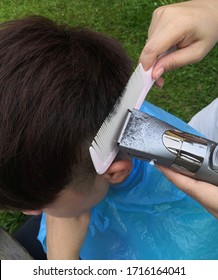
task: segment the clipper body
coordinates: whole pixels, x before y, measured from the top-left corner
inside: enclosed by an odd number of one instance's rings
[[[131,156],[148,161],[152,161],[156,164],[169,167],[181,173],[199,180],[208,182],[213,184],[218,185],[218,144],[205,138],[184,132],[171,125],[152,116],[135,109],[128,112],[117,142],[120,150],[125,152]]]

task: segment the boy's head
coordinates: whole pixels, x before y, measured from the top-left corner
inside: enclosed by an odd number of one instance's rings
[[[30,17],[3,24],[0,28],[0,209],[24,209],[31,210],[44,209],[62,196],[63,190],[72,191],[79,195],[86,195],[88,200],[95,188],[92,183],[102,179],[97,177],[88,152],[88,147],[103,121],[111,110],[118,96],[122,93],[131,73],[131,62],[118,42],[101,34],[86,29],[58,26],[50,20],[40,17]],[[107,174],[102,177],[112,183],[119,181],[117,171],[121,172],[129,166],[119,166],[119,162],[115,162]]]

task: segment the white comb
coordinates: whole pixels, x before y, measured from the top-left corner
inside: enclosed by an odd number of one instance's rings
[[[117,146],[117,138],[119,134],[122,124],[128,110],[136,109],[140,109],[141,106],[147,94],[155,81],[151,76],[152,70],[151,67],[148,71],[144,71],[143,67],[140,63],[133,73],[126,87],[124,92],[115,104],[114,109],[107,117],[100,128],[93,140],[89,149],[92,160],[97,173],[102,174],[106,171],[114,160],[119,150]]]

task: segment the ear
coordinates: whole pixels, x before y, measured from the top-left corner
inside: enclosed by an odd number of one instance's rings
[[[132,169],[132,164],[131,160],[121,160],[113,162],[106,172],[105,171],[104,176],[108,181],[109,183],[113,184],[120,183],[127,178],[127,177],[130,173]]]
[[[24,214],[27,215],[39,215],[43,212],[40,210],[25,210],[21,212]]]

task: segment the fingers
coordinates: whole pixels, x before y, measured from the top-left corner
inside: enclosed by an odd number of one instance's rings
[[[195,193],[197,186],[199,183],[199,181],[198,181],[174,171],[168,168],[161,166],[157,166],[158,170],[162,172],[168,179],[183,191],[185,192],[192,197],[196,199],[196,195]]]
[[[139,61],[140,64],[141,62],[143,66],[145,70],[145,71],[149,70],[154,64],[157,60],[159,55],[160,55],[171,47],[172,46],[167,47],[169,46],[166,47],[162,45],[161,47],[156,47],[156,45],[155,44],[151,45],[151,43],[147,43],[143,49],[140,56]]]
[[[152,73],[152,77],[155,79],[159,78],[159,69],[164,69],[164,73],[165,72],[176,69],[188,64],[192,64],[197,62],[203,58],[206,54],[205,50],[202,48],[200,48],[200,43],[194,43],[196,44],[180,49],[178,49],[158,59],[155,65],[154,66]]]
[[[156,85],[159,87],[163,87],[163,80],[159,80],[159,79],[163,73],[172,70],[179,68],[188,64],[193,64],[200,61],[209,52],[209,48],[205,47],[205,43],[204,45],[201,41],[197,42],[194,42],[187,46],[180,48],[178,48],[171,52],[158,58],[155,64],[154,65],[152,73],[152,78],[160,81],[156,81]],[[144,54],[141,55],[140,60],[144,67],[150,66],[149,61],[151,59],[154,60],[159,53],[159,49],[158,51],[155,51],[153,55],[149,57],[149,59],[143,58]],[[142,62],[146,60],[146,64]],[[177,45],[180,47],[180,44]]]
[[[217,29],[213,19],[210,20],[211,12],[205,11],[205,7],[198,7],[198,5],[194,5],[191,1],[188,2],[170,5],[158,8],[153,14],[152,20],[149,29],[148,38],[140,56],[139,61],[143,66],[146,71],[153,66],[156,61],[157,61],[152,74],[154,79],[158,79],[156,76],[161,66],[165,72],[171,70],[182,67],[182,66],[200,61],[210,50],[214,45],[216,41],[216,37],[214,33]],[[177,50],[162,57],[159,57],[175,45]],[[208,28],[201,21],[200,15],[205,19],[207,19],[208,24]]]
[[[155,85],[159,88],[161,89],[164,85],[164,79],[161,77],[155,81]]]
[[[152,50],[147,48],[147,44],[144,48],[142,52],[139,60],[142,64],[145,70],[149,69],[152,65],[156,62],[154,69],[156,69],[155,74],[162,67],[166,71],[172,70],[183,66],[189,63],[194,63],[199,61],[207,54],[209,50],[203,46],[202,42],[200,41],[198,42],[191,42],[188,44],[174,44],[178,46],[174,51],[170,52],[165,55],[161,55],[172,47],[167,44],[166,46],[162,45],[162,46]]]
[[[139,60],[142,64],[145,70],[148,70],[156,61],[160,55],[161,55],[174,46],[175,46],[184,40],[185,36],[185,31],[184,26],[179,30],[174,27],[173,23],[170,23],[165,26],[163,31],[163,27],[159,29],[156,32],[147,42],[141,53]]]
[[[180,174],[162,166],[158,166],[157,168],[174,184],[180,189],[190,196],[191,197],[196,200],[202,205],[210,212],[216,217],[218,217],[218,187],[214,185],[205,182],[199,181],[181,174]]]

